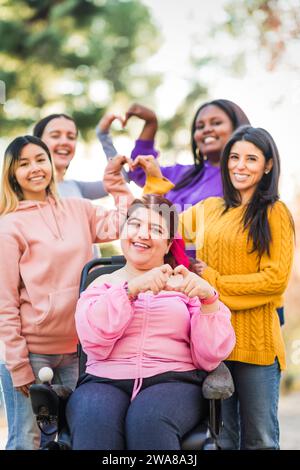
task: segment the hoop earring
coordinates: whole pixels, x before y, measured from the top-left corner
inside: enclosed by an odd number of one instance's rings
[[[201,156],[200,151],[200,150],[197,146],[195,152],[198,160],[201,160],[202,157],[203,160],[207,160],[207,158],[204,154],[204,156]]]

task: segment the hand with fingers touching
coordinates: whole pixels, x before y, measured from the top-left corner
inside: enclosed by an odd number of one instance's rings
[[[155,294],[157,294],[162,290],[164,290],[166,285],[169,278],[172,274],[173,270],[169,264],[165,264],[159,267],[156,267],[145,273],[133,279],[128,282],[128,291],[130,295],[135,296],[142,292],[151,291]]]
[[[215,296],[215,291],[213,287],[206,281],[200,277],[196,274],[190,271],[183,265],[178,265],[174,270],[174,276],[181,275],[182,277],[182,282],[174,288],[168,290],[177,290],[183,293],[189,297],[199,297],[200,300],[206,300]]]
[[[130,107],[126,113],[123,125],[125,127],[129,119],[134,116],[143,120],[145,123],[141,133],[138,139],[145,140],[154,140],[157,131],[158,125],[157,117],[154,111],[148,108],[137,103],[133,103]]]
[[[115,155],[115,156],[109,159],[105,170],[106,171],[117,173],[120,173],[122,169],[125,164],[128,164],[130,169],[132,168],[132,160],[129,158],[123,155]]]
[[[148,178],[150,176],[158,178],[163,178],[163,176],[158,162],[156,158],[155,159],[153,155],[141,155],[137,157],[136,157],[134,161],[132,161],[132,171],[134,171],[137,167],[141,167],[145,172]]]
[[[157,118],[155,112],[151,110],[151,109],[137,103],[133,103],[129,108],[125,114],[124,125],[125,126],[129,118],[133,116],[137,117],[147,122],[152,122],[157,124]]]
[[[120,115],[113,113],[106,113],[100,120],[98,124],[98,126],[101,132],[105,132],[105,133],[109,132],[111,126],[114,121],[117,120],[121,123],[123,129],[125,125],[124,120],[124,118]]]

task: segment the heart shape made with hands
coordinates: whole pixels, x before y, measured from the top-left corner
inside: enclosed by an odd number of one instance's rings
[[[119,122],[121,124],[121,128],[124,129],[126,125],[127,120],[126,119],[126,118],[120,115],[115,115],[117,114],[113,115],[113,119],[114,123]]]
[[[116,124],[116,122],[120,123],[121,125],[121,129],[125,129],[129,119],[130,119],[131,115],[130,113],[126,113],[125,115],[110,113],[112,114],[108,114],[107,117],[108,121],[112,124],[112,123]]]
[[[165,287],[165,290],[176,291],[182,284],[184,278],[183,275],[179,274],[175,274],[177,275],[171,275],[168,280]]]

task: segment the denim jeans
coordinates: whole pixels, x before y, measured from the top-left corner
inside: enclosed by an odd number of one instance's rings
[[[6,446],[6,450],[33,450],[39,448],[41,439],[41,433],[36,423],[36,419],[32,410],[30,398],[25,397],[21,392],[16,390],[13,386],[12,380],[9,372],[3,363],[0,363],[0,374],[5,404],[8,427],[8,440]],[[36,354],[30,353],[29,356],[31,366],[38,382],[38,372],[43,367],[52,367],[54,374],[52,384],[62,384],[74,389],[78,378],[78,360],[77,353],[56,355],[52,355]]]
[[[220,446],[224,449],[245,449],[249,450],[264,449],[279,449],[279,426],[277,414],[278,410],[279,391],[280,379],[281,375],[277,358],[273,365],[263,366],[231,361],[226,361],[226,364],[229,368],[233,378],[235,389],[233,396],[222,403],[223,420],[224,424],[219,440]]]
[[[77,388],[68,401],[66,413],[72,439],[72,449],[80,450],[180,450],[182,436],[194,428],[207,414],[207,404],[202,395],[202,384],[181,382],[157,383],[141,389],[137,396],[131,402],[131,393],[122,386],[117,384],[92,382],[84,383]],[[148,379],[143,379],[143,388],[144,386]]]

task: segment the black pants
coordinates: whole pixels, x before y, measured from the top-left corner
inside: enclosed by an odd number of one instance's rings
[[[144,379],[141,389],[135,399],[131,402],[131,396],[134,380],[115,380],[96,377],[86,374],[80,378],[77,388],[70,398],[67,408],[67,418],[72,437],[73,449],[112,450],[180,450],[182,437],[206,417],[207,413],[207,405],[202,394],[202,383],[207,374],[202,371],[194,371],[185,372],[170,372]]]

